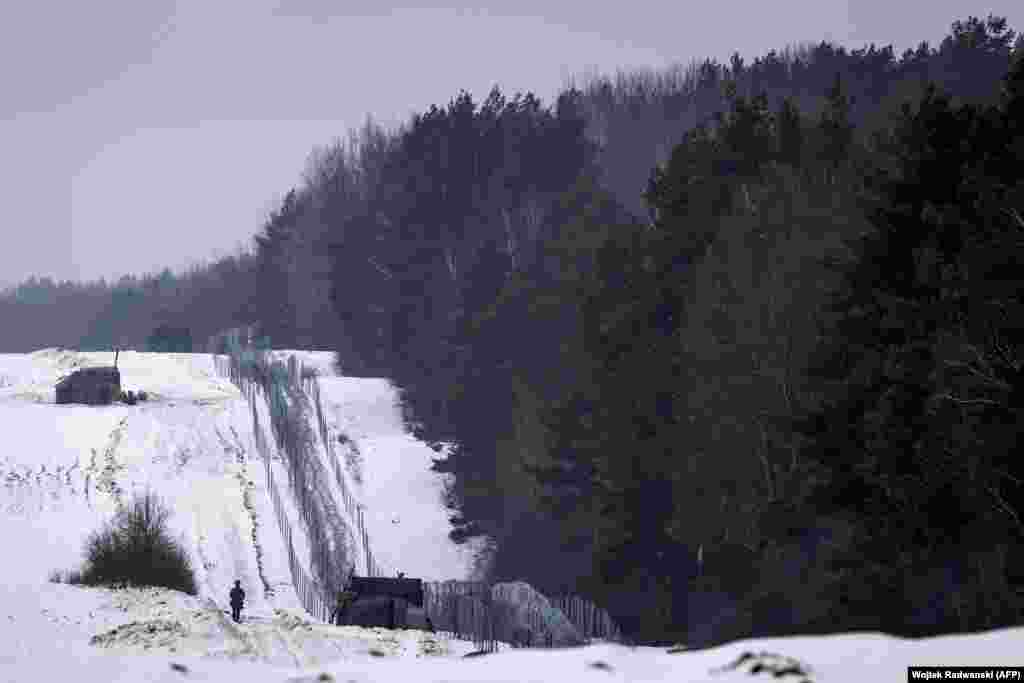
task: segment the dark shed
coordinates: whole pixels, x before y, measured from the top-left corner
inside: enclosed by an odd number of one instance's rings
[[[116,367],[96,367],[79,369],[59,382],[56,387],[56,400],[57,404],[79,403],[91,405],[109,405],[120,396],[121,390],[120,375],[119,371]]]
[[[376,577],[352,577],[348,590],[356,595],[344,618],[344,623],[366,627],[403,628],[425,628],[424,595],[421,579],[404,579]]]
[[[384,596],[404,599],[414,606],[423,607],[424,595],[422,583],[420,579],[376,577],[361,577],[353,576],[350,583],[349,590],[357,594],[360,598],[372,596]]]

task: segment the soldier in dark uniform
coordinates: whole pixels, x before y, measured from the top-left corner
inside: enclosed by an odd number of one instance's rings
[[[236,623],[240,623],[240,613],[244,605],[245,594],[244,590],[240,587],[240,580],[236,580],[234,588],[232,588],[229,594],[230,596],[230,603],[232,610],[232,618]]]

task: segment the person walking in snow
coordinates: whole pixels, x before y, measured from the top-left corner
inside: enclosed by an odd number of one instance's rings
[[[240,580],[236,580],[234,588],[232,588],[229,594],[230,596],[230,603],[232,610],[232,618],[236,623],[240,623],[240,613],[244,605],[245,593],[240,584]]]

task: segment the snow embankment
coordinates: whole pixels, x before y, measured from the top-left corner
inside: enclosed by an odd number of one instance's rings
[[[311,622],[297,609],[278,609],[266,616],[252,616],[243,611],[243,624],[234,624],[226,612],[208,600],[163,589],[107,589],[40,583],[31,590],[5,585],[0,588],[0,681],[58,680],[99,681],[111,662],[121,661],[139,677],[122,680],[151,680],[139,671],[157,671],[174,661],[196,670],[215,662],[258,663],[266,667],[291,670],[325,666],[343,660],[378,658],[457,657],[472,650],[472,645],[419,631],[394,631],[332,626]]]
[[[858,683],[864,680],[906,680],[908,666],[991,666],[1020,664],[1018,652],[1024,628],[965,636],[952,636],[915,641],[868,633],[739,641],[701,651],[601,644],[560,650],[514,651],[464,659],[472,645],[419,631],[393,631],[312,624],[295,611],[282,609],[269,618],[253,618],[235,626],[223,612],[181,593],[150,589],[116,591],[41,583],[33,592],[0,585],[0,683],[50,680],[95,683],[111,681],[246,681],[250,683],[350,682],[507,683],[598,681],[718,683],[770,681],[828,683]]]

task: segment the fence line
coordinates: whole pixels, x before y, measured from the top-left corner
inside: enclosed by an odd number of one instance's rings
[[[289,557],[289,566],[298,597],[306,612],[323,621],[329,620],[334,590],[321,584],[305,572],[295,552],[290,528],[271,467],[272,455],[260,428],[256,402],[258,393],[263,393],[271,413],[271,427],[279,449],[287,460],[286,471],[300,517],[312,533],[320,527],[312,517],[304,471],[299,465],[306,453],[286,431],[285,413],[291,409],[283,395],[272,391],[266,364],[253,370],[263,382],[258,382],[247,376],[240,359],[231,354],[228,358],[215,357],[216,368],[237,386],[251,406],[256,446],[265,465],[268,486],[279,526]],[[519,637],[508,614],[495,607],[490,583],[469,581],[424,582],[425,610],[438,630],[447,631],[457,638],[472,641],[480,650],[495,651],[499,642],[515,642]],[[384,575],[371,552],[363,505],[356,502],[345,481],[323,412],[319,381],[314,373],[307,373],[295,356],[290,356],[286,366],[289,383],[293,389],[297,388],[315,409],[317,427],[348,513],[356,528],[355,534],[361,547],[366,577]],[[622,635],[606,611],[580,596],[566,595],[548,599],[552,608],[560,610],[587,642],[594,637],[618,641]],[[537,608],[526,609],[525,621],[532,633],[543,634],[541,642],[529,642],[531,646],[551,647],[553,639],[545,612]],[[311,538],[311,565],[320,567],[321,576],[329,578],[331,561],[326,542],[315,549]]]
[[[319,382],[316,376],[298,369],[293,372],[300,377],[304,390],[311,398],[311,403],[315,408],[320,437],[325,449],[337,483],[342,494],[343,503],[351,519],[355,521],[360,531],[359,538],[363,548],[366,560],[364,568],[366,576],[377,576],[378,572],[369,549],[368,539],[363,522],[362,513],[350,492],[341,469],[340,460],[335,451],[334,442],[330,437],[330,432],[324,415]]]
[[[559,610],[576,629],[585,642],[598,638],[613,641],[621,641],[622,635],[606,610],[579,595],[565,595],[549,599],[550,608],[533,607],[524,610],[494,601],[492,584],[472,581],[424,582],[425,608],[435,627],[459,639],[470,640],[482,651],[496,651],[499,642],[524,644],[535,647],[553,647],[555,640],[549,622],[550,610]],[[539,635],[539,639],[522,642],[520,617],[531,633]]]
[[[270,459],[265,444],[260,436],[259,445],[266,469],[268,487],[272,500],[278,525],[284,539],[289,557],[289,565],[296,591],[305,610],[311,614],[325,621],[328,619],[321,589],[306,573],[299,562],[293,546],[291,527],[286,523],[287,518],[278,488],[274,483],[273,472],[270,466]]]
[[[279,448],[287,459],[286,473],[296,500],[297,509],[307,529],[314,532],[320,528],[319,520],[313,520],[306,477],[300,461],[308,455],[293,434],[288,434],[286,415],[289,411],[301,412],[294,404],[300,402],[300,396],[294,395],[292,406],[281,392],[271,391],[275,365],[253,361],[253,355],[247,356],[250,366],[245,369],[237,353],[224,358],[215,355],[214,362],[218,373],[229,378],[238,388],[251,406],[256,446],[265,464],[268,485],[282,537],[286,539],[291,574],[299,597],[306,611],[324,620],[328,619],[329,596],[342,587],[341,582],[332,590],[308,576],[298,561],[291,539],[291,533],[270,466],[272,456],[260,428],[256,402],[258,393],[263,393],[271,413],[271,427]],[[381,571],[372,554],[362,506],[356,502],[345,482],[324,416],[318,378],[315,373],[307,372],[294,356],[290,356],[286,365],[288,384],[303,393],[301,397],[315,407],[319,434],[324,444],[350,518],[355,521],[358,542],[362,546],[365,574],[369,576],[379,576]],[[332,557],[326,543],[316,546],[311,537],[310,560],[313,568],[319,566],[321,577],[331,577]]]
[[[314,372],[307,372],[295,356],[290,356],[288,360],[289,375],[293,384],[300,385],[304,393],[310,397],[310,403],[314,407],[321,440],[328,455],[328,461],[333,469],[336,481],[342,493],[343,502],[350,517],[356,524],[359,531],[359,540],[362,546],[365,561],[364,572],[366,576],[381,576],[381,571],[373,557],[363,515],[363,506],[357,503],[352,495],[341,470],[340,460],[336,454],[324,414],[319,380]]]
[[[326,591],[304,571],[295,553],[291,532],[277,486],[274,482],[270,451],[260,429],[256,399],[257,384],[244,376],[238,360],[233,355],[227,359],[215,358],[217,371],[229,377],[246,398],[252,409],[255,443],[265,467],[268,489],[271,495],[279,528],[289,556],[289,566],[297,596],[306,612],[325,621],[329,619]],[[289,476],[289,483],[293,485],[300,514],[310,530],[316,527],[311,518],[305,493],[304,480],[301,469],[295,466],[295,453],[289,453],[288,444],[278,430],[274,430],[279,447],[283,446],[291,466],[286,470]],[[286,408],[279,394],[271,393],[267,398],[271,408],[272,427],[276,426],[273,419],[276,411],[278,415]],[[326,553],[322,549],[318,557],[322,572],[328,566]],[[290,363],[289,371],[290,379],[294,378],[296,368],[294,363]]]
[[[592,602],[578,595],[561,595],[550,600],[553,606],[561,610],[566,616],[581,632],[584,637],[588,639],[598,638],[610,640],[620,640],[622,636],[620,631],[608,612],[604,609],[599,607]]]

